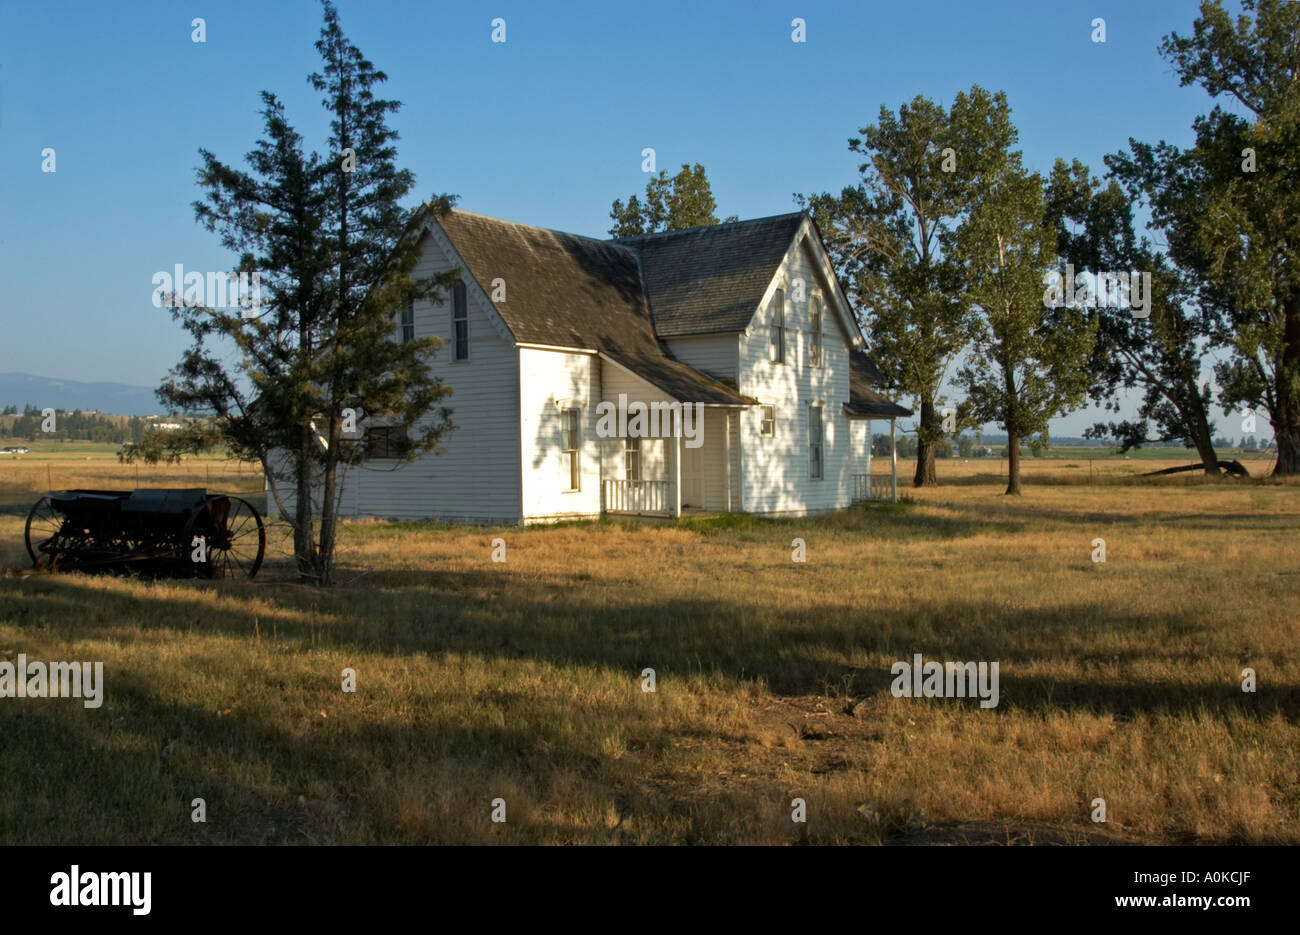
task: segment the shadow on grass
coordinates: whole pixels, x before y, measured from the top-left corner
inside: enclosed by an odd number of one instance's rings
[[[125,590],[89,589],[77,574],[0,582],[0,618],[15,625],[54,628],[70,641],[95,637],[129,640],[132,632],[199,633],[246,639],[270,634],[303,652],[323,648],[397,656],[459,654],[499,661],[530,660],[561,667],[587,667],[634,676],[647,666],[655,667],[661,680],[672,675],[712,674],[736,685],[760,682],[778,694],[807,694],[850,683],[860,695],[889,691],[892,661],[910,661],[915,652],[935,661],[1000,661],[1002,702],[994,712],[1069,710],[1133,717],[1142,714],[1240,714],[1263,719],[1278,714],[1293,722],[1300,716],[1300,686],[1267,682],[1256,695],[1244,695],[1235,681],[1242,664],[1237,655],[1223,657],[1221,682],[1144,682],[1116,679],[1115,670],[1148,662],[1156,666],[1189,667],[1205,664],[1204,653],[1164,651],[1162,643],[1195,635],[1218,624],[1079,604],[1060,607],[1047,618],[1039,610],[1008,610],[991,618],[985,604],[940,592],[927,601],[888,606],[820,605],[815,612],[769,608],[758,601],[728,602],[706,597],[664,597],[646,586],[630,591],[612,584],[592,586],[593,577],[581,572],[517,575],[501,567],[493,570],[385,571],[368,576],[367,589],[320,591],[288,583],[264,589],[256,584],[187,582],[165,592],[145,584]],[[1018,674],[1039,664],[1063,664],[1099,675],[1050,680]],[[1081,632],[1096,646],[1124,646],[1123,650],[1073,651]],[[234,608],[214,613],[212,590],[235,599]],[[861,668],[850,661],[866,654],[882,660],[877,667]],[[772,573],[798,575],[786,568]]]

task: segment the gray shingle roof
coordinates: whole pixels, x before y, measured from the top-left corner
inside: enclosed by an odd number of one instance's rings
[[[844,408],[851,415],[868,417],[891,418],[910,416],[913,412],[890,401],[875,391],[872,387],[883,382],[883,375],[873,360],[864,352],[855,350],[850,352],[850,400]]]
[[[636,251],[620,244],[510,222],[454,209],[438,221],[467,266],[467,271],[490,298],[494,278],[506,281],[506,300],[493,303],[518,342],[597,350],[682,402],[751,404],[755,401],[673,359],[656,337],[639,272]]]
[[[617,239],[611,242],[636,248],[640,255],[642,276],[659,337],[743,331],[749,324],[806,214],[796,213],[683,230]]]

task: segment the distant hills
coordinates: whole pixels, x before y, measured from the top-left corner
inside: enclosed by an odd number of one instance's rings
[[[114,414],[143,416],[164,413],[163,405],[156,398],[153,388],[109,382],[86,382],[37,376],[24,373],[0,373],[0,408],[10,405],[18,406],[20,413],[23,406],[29,403],[40,408],[95,410]]]

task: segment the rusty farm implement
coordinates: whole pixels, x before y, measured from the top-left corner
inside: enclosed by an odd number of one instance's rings
[[[254,577],[263,562],[266,538],[263,522],[255,508],[240,498],[208,493],[202,489],[143,489],[132,492],[75,490],[48,493],[34,505],[27,518],[25,533],[27,552],[37,566],[56,571],[100,571],[158,576],[218,578]]]

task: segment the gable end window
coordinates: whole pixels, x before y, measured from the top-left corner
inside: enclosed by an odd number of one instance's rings
[[[771,319],[769,357],[772,362],[785,363],[785,290],[777,289],[774,294],[771,309]]]
[[[467,306],[467,291],[463,282],[457,282],[453,290],[453,321],[454,361],[465,361],[469,359],[468,317]]]
[[[820,301],[814,297],[810,302],[811,331],[809,347],[809,366],[816,368],[821,367],[823,362],[822,347],[822,314]]]
[[[401,318],[402,338],[402,343],[407,343],[415,340],[414,309],[414,299],[408,299],[402,312]]]
[[[824,476],[824,448],[823,444],[824,430],[822,419],[823,408],[818,405],[809,406],[809,431],[810,479],[821,480]]]
[[[570,491],[580,490],[581,483],[580,446],[581,441],[580,434],[581,420],[579,408],[568,408],[561,411],[561,455],[563,471]]]
[[[774,437],[775,433],[775,405],[762,405],[760,411],[761,420],[760,423],[760,436],[765,437]]]

